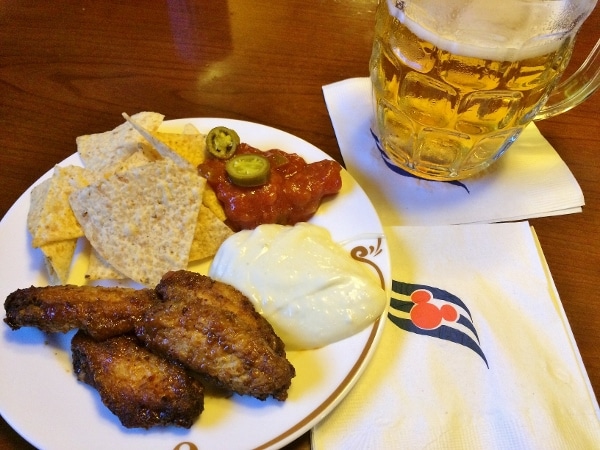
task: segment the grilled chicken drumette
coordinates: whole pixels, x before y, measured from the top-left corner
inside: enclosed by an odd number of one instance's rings
[[[295,369],[287,359],[282,341],[277,336],[268,322],[257,313],[249,299],[233,287],[196,273],[185,271],[167,273],[155,289],[162,302],[150,307],[136,327],[136,334],[150,349],[169,358],[180,362],[189,368],[202,374],[221,387],[242,395],[249,395],[265,400],[269,395],[281,401],[287,399],[287,391],[295,374]]]

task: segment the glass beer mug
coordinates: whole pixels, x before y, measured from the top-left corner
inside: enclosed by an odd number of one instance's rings
[[[558,85],[559,79],[569,61],[578,29],[594,8],[596,0],[379,0],[374,42],[370,65],[376,121],[376,131],[383,149],[394,164],[419,177],[437,180],[454,180],[469,177],[485,169],[503,154],[532,120],[549,117],[565,111],[586,99],[600,84],[600,40],[582,67],[568,79]]]

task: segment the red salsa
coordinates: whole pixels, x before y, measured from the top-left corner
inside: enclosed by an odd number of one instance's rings
[[[271,223],[289,225],[306,221],[315,214],[324,196],[336,194],[341,188],[341,167],[336,161],[324,160],[307,164],[301,156],[276,149],[262,151],[242,142],[237,148],[236,155],[253,153],[262,155],[269,160],[271,168],[268,181],[261,186],[248,188],[235,185],[230,180],[225,169],[225,161],[215,158],[209,158],[198,167],[200,175],[206,178],[208,183],[213,189],[223,206],[229,225],[235,230],[252,229],[261,224]]]

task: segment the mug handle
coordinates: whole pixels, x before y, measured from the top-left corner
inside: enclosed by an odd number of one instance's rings
[[[596,91],[600,86],[600,38],[589,55],[578,70],[565,80],[559,83],[552,92],[547,101],[535,117],[534,120],[540,120],[555,116],[567,111],[580,104]]]

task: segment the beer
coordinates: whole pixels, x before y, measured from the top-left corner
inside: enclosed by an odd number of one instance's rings
[[[572,38],[568,37],[525,51],[486,47],[450,41],[427,31],[402,14],[400,19],[389,12],[392,7],[384,0],[378,6],[374,45],[370,63],[370,71],[373,89],[377,130],[382,148],[393,163],[416,175],[424,178],[450,180],[468,177],[486,168],[507,150],[544,104],[567,64],[572,50]]]

